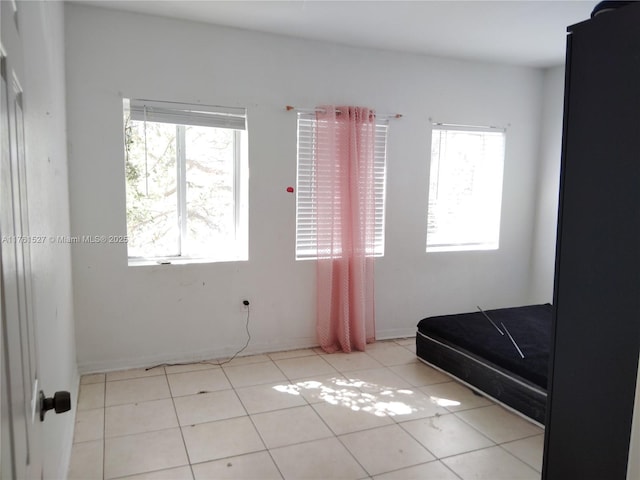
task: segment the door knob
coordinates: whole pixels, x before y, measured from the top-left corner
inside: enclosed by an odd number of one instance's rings
[[[44,422],[45,414],[48,410],[54,409],[57,414],[69,411],[71,407],[70,393],[67,391],[59,391],[55,393],[53,397],[46,397],[42,389],[39,394],[40,400],[40,420]]]

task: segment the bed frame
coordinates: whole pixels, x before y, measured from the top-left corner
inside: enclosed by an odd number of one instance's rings
[[[416,353],[420,360],[440,370],[495,401],[502,404],[542,426],[545,422],[547,395],[546,386],[552,312],[551,304],[528,306],[426,318],[419,322],[416,338]],[[525,355],[523,359],[518,350]]]

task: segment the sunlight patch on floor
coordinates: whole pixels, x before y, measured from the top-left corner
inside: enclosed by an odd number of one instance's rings
[[[332,405],[340,405],[353,411],[362,411],[378,416],[396,416],[407,415],[423,410],[425,402],[442,407],[461,405],[459,401],[433,396],[425,396],[405,388],[398,389],[359,380],[349,381],[338,377],[325,381],[310,380],[284,385],[277,385],[272,388],[279,392],[294,395],[300,395],[302,391],[315,391],[318,398]]]

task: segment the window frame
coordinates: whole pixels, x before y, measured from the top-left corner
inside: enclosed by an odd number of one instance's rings
[[[176,201],[178,248],[177,254],[131,256],[127,247],[128,266],[162,265],[200,263],[213,263],[248,260],[248,137],[247,112],[245,108],[197,105],[173,102],[132,99],[124,98],[123,102],[124,124],[128,121],[146,121],[163,123],[175,126],[176,130],[175,146],[176,150]],[[186,126],[232,129],[233,133],[233,204],[234,226],[233,239],[234,247],[232,253],[223,256],[211,255],[183,254],[183,244],[188,236],[187,163]],[[173,113],[176,120],[186,120],[180,123],[171,121]],[[128,234],[128,217],[126,220]],[[152,113],[147,116],[150,109]],[[136,114],[131,113],[137,110]]]
[[[315,233],[310,233],[309,229],[314,229],[313,192],[315,137],[315,112],[299,111],[297,115],[297,138],[296,203],[295,260],[317,260],[317,253],[315,239]],[[376,181],[375,190],[376,206],[375,245],[372,257],[383,257],[385,250],[386,200],[389,118],[376,118],[375,135],[375,143],[374,176]],[[303,208],[310,209],[308,213],[300,213]]]
[[[502,127],[436,123],[432,123],[431,128],[431,147],[429,165],[429,181],[427,209],[427,222],[426,253],[472,251],[498,250],[500,246],[500,238],[502,214],[502,197],[504,189],[504,170],[506,157],[507,129]],[[440,186],[433,181],[434,168],[433,143],[435,139],[434,131],[454,131],[474,133],[500,134],[502,139],[500,165],[500,192],[499,199],[494,206],[498,209],[494,213],[497,224],[497,230],[495,234],[495,241],[463,241],[433,244],[429,242],[432,235],[429,231],[432,216],[432,201],[433,187],[439,190]],[[443,155],[439,152],[437,169],[439,174],[440,164]]]

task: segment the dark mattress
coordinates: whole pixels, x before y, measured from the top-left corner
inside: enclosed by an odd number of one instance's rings
[[[420,358],[483,390],[490,387],[488,394],[541,423],[544,423],[544,407],[546,399],[550,339],[553,307],[548,304],[488,310],[484,312],[505,334],[501,334],[481,311],[425,318],[418,323],[417,353]],[[501,325],[504,324],[523,354],[523,359]],[[534,394],[535,399],[527,397]],[[530,392],[538,389],[538,393]],[[500,375],[495,374],[499,369]]]

